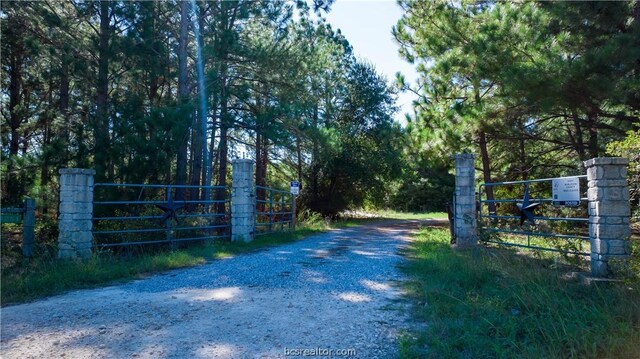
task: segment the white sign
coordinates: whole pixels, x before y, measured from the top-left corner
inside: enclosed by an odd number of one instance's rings
[[[298,195],[299,193],[300,187],[300,183],[297,181],[291,181],[290,184],[290,193],[293,195]]]
[[[565,177],[561,178],[552,179],[552,196],[553,204],[557,206],[578,206],[580,203],[580,190],[579,177]]]

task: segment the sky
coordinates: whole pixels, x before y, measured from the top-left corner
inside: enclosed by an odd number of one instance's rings
[[[334,29],[339,28],[352,46],[357,57],[373,64],[379,73],[387,77],[391,84],[395,83],[395,72],[401,72],[409,83],[414,83],[419,76],[413,66],[401,58],[398,52],[398,46],[391,33],[392,28],[402,16],[402,10],[394,0],[337,0],[332,6],[327,19]],[[406,92],[399,94],[397,104],[400,108],[399,112],[395,115],[395,119],[403,125],[405,113],[412,113],[411,104],[416,95]]]

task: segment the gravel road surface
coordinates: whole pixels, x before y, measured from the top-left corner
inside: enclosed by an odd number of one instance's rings
[[[76,291],[36,302],[6,307],[1,310],[0,357],[5,358],[273,358],[308,356],[325,357],[389,358],[397,356],[398,338],[410,324],[407,315],[407,304],[401,297],[400,283],[404,278],[397,266],[404,259],[398,252],[409,240],[410,233],[418,227],[418,221],[387,221],[353,228],[336,230],[293,243],[185,269],[172,271],[124,284],[98,289]]]

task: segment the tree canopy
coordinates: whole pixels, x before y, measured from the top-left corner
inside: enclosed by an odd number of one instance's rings
[[[401,54],[409,61],[415,63],[421,74],[420,82],[410,90],[421,96],[415,104],[415,113],[408,118],[410,135],[415,143],[428,143],[419,150],[432,158],[438,158],[439,154],[460,151],[479,151],[485,181],[497,178],[520,179],[578,173],[582,168],[581,161],[606,154],[604,148],[610,141],[621,138],[640,123],[640,2],[530,2],[520,3],[493,1],[421,1],[408,0],[399,2],[406,13],[394,29],[394,34],[401,47]],[[408,87],[399,77],[400,86]]]
[[[356,58],[348,41],[323,18],[333,1],[222,1],[200,2],[176,1],[6,1],[1,3],[2,31],[2,185],[3,203],[17,202],[24,194],[38,197],[40,206],[55,208],[57,170],[62,167],[95,167],[97,182],[194,184],[229,184],[231,159],[245,157],[256,159],[256,184],[281,187],[295,179],[303,181],[302,205],[330,216],[350,206],[379,202],[385,195],[384,188],[399,173],[401,129],[393,122],[395,89],[378,74],[374,66]],[[192,198],[212,194],[195,191],[182,194]]]

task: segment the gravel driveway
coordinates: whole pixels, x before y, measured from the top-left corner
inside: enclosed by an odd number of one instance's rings
[[[397,251],[409,241],[409,233],[418,227],[418,221],[389,221],[347,229],[336,230],[294,243],[186,269],[172,271],[122,285],[90,290],[80,290],[36,302],[1,308],[1,358],[264,358],[297,356],[387,358],[397,356],[397,340],[403,329],[409,327],[405,302],[401,300],[399,283],[404,277],[396,267],[403,259]]]

